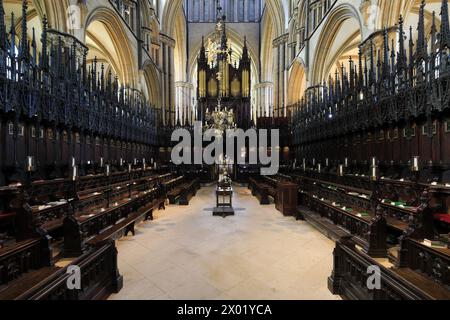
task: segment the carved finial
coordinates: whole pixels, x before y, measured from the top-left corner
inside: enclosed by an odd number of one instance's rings
[[[450,47],[450,28],[449,17],[448,0],[442,0],[441,11],[441,20],[440,41],[440,47],[442,51],[445,48],[449,49]]]
[[[32,31],[32,44],[31,42],[32,50],[32,58],[33,66],[36,66],[37,62],[37,53],[36,38],[35,29],[33,26]]]
[[[101,75],[100,80],[101,90],[104,91],[105,87],[105,68],[103,62],[101,65]]]
[[[370,67],[369,78],[370,84],[373,84],[375,81],[375,60],[374,47],[373,38],[371,38],[370,43]]]
[[[404,42],[405,38],[404,28],[404,22],[402,14],[399,19],[398,31],[399,35],[399,47],[397,59],[397,70],[400,71],[405,69],[406,67],[405,46]]]
[[[437,12],[433,11],[432,16],[432,23],[430,35],[431,39],[431,47],[432,53],[434,53],[437,45],[437,36],[436,17],[436,13]]]
[[[15,21],[14,12],[11,12],[11,24],[10,28],[11,40],[10,52],[11,56],[15,56],[16,55],[15,48],[15,43],[16,39],[15,34]],[[16,65],[14,64],[13,64],[14,66]]]
[[[362,47],[360,44],[358,51],[358,81],[359,89],[361,89],[362,88],[364,84],[363,83],[364,79],[363,78],[363,67],[362,58],[363,54],[362,51]]]
[[[43,29],[41,37],[42,50],[41,57],[41,68],[46,69],[48,60],[47,43],[47,35],[48,23],[46,15],[44,15],[42,25],[43,23]]]
[[[384,51],[383,70],[383,76],[385,80],[389,75],[390,71],[389,58],[389,43],[388,32],[386,28],[384,30]]]
[[[7,38],[5,20],[5,14],[3,0],[0,0],[0,48],[5,50],[7,46]]]
[[[425,36],[425,2],[426,1],[422,0],[419,11],[419,19],[417,31],[418,31],[418,37],[416,51],[416,59],[418,60],[425,59],[426,57],[425,51],[427,46]]]
[[[22,59],[27,59],[29,54],[28,49],[28,44],[27,31],[28,33],[27,26],[27,17],[28,5],[27,0],[22,0],[22,19],[21,24],[22,28],[21,33],[22,31],[20,47],[21,47],[21,52],[20,54]]]

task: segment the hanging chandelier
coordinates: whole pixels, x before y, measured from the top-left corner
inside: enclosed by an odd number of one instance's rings
[[[221,60],[227,63],[223,64],[226,69],[231,62],[232,50],[230,49],[226,35],[225,22],[225,16],[221,16],[222,9],[220,5],[220,1],[217,1],[217,20],[214,37],[208,40],[208,63],[212,66],[217,66]],[[205,119],[205,129],[207,130],[211,129],[216,130],[218,134],[222,134],[227,130],[235,129],[236,127],[233,111],[221,105],[221,97],[219,93],[217,102],[217,106],[214,111],[206,110]],[[217,74],[217,79],[219,84],[224,80],[223,73],[224,71],[219,66]]]
[[[225,108],[221,106],[221,98],[218,99],[218,104],[217,108],[213,111],[206,110],[205,118],[206,124],[205,128],[208,130],[210,129],[215,130],[218,134],[223,133],[228,130],[236,129],[236,125],[234,119],[234,115],[233,111],[225,107]]]

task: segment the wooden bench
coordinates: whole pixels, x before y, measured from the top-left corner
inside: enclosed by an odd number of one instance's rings
[[[173,205],[178,203],[179,200],[184,189],[182,186],[172,189],[167,195],[169,200],[169,204]]]
[[[392,271],[416,287],[420,290],[424,292],[424,294],[428,295],[430,299],[435,300],[450,300],[450,290],[434,281],[426,276],[413,270],[409,268],[393,268]]]
[[[198,178],[193,181],[183,186],[183,189],[180,195],[179,200],[179,205],[185,206],[189,205],[190,200],[195,196],[200,187],[200,183]]]
[[[53,275],[61,268],[55,267],[44,267],[37,270],[33,270],[26,273],[8,285],[3,287],[2,290],[0,286],[0,300],[15,300],[26,292],[34,288]]]
[[[249,188],[251,191],[253,196],[255,196],[259,201],[261,206],[262,205],[268,205],[270,204],[269,193],[266,185],[258,181],[253,178],[249,178]]]
[[[23,290],[32,286],[38,281],[44,277],[50,272],[54,271],[51,267],[50,247],[48,239],[42,238],[36,238],[19,242],[6,248],[0,249],[0,300],[5,299],[12,299]]]
[[[167,197],[171,205],[176,204],[178,201],[180,196],[183,191],[183,187],[185,179],[184,176],[179,176],[179,177],[169,180],[163,183],[163,185],[167,193]]]
[[[118,222],[114,225],[104,230],[97,236],[87,242],[88,245],[95,246],[105,243],[109,240],[116,240],[131,233],[135,237],[135,226],[140,223],[144,221],[148,221],[153,220],[153,213],[155,209],[159,209],[161,206],[161,202],[164,202],[164,200],[156,200],[146,206],[141,208],[137,211],[132,213],[126,218]]]
[[[72,262],[69,266],[59,269],[48,270],[47,275],[42,275],[41,279],[36,279],[35,284],[30,287],[17,289],[17,294],[10,298],[18,300],[102,300],[107,298],[110,294],[119,292],[123,286],[123,277],[119,274],[117,259],[117,251],[114,241],[109,241],[97,247],[92,247],[85,253]],[[82,283],[82,290],[72,290],[66,285],[71,275],[68,271],[71,266],[76,266],[80,268]]]
[[[360,300],[450,300],[450,293],[446,273],[441,273],[439,281],[426,272],[420,271],[413,266],[404,266],[388,268],[357,248],[351,236],[347,236],[338,241],[334,253],[334,265],[333,272],[328,281],[329,290],[334,294],[341,295],[344,299]],[[381,272],[381,289],[368,290],[367,286],[368,268],[374,266],[378,267]],[[430,261],[437,257],[438,252],[433,252],[427,248],[421,248],[428,251]],[[445,259],[448,264],[448,257],[443,260],[439,260],[442,268],[446,268]]]
[[[278,191],[277,191],[280,181],[275,179],[268,176],[262,176],[262,181],[266,187],[268,194],[273,198],[275,203],[277,203]]]
[[[83,253],[87,242],[100,235],[110,229],[110,235],[106,238],[111,237],[125,230],[128,232],[134,232],[134,225],[136,221],[142,217],[147,218],[151,218],[151,212],[142,209],[147,207],[151,204],[150,211],[156,207],[161,207],[161,204],[164,200],[158,196],[158,190],[155,188],[151,190],[135,192],[131,198],[125,198],[112,204],[110,207],[101,209],[96,208],[80,216],[71,215],[64,218],[64,251],[67,256],[77,256]]]

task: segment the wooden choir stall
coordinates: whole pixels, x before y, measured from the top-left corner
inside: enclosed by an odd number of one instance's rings
[[[329,290],[348,299],[388,300],[427,299],[450,299],[450,150],[449,146],[450,78],[450,34],[448,16],[448,2],[443,0],[441,6],[441,23],[439,29],[434,18],[429,35],[425,31],[425,1],[420,5],[417,35],[410,30],[409,43],[405,43],[404,21],[401,17],[396,27],[373,35],[360,45],[359,61],[349,60],[349,68],[342,67],[342,74],[330,79],[327,85],[309,88],[304,99],[292,107],[293,149],[299,165],[285,171],[298,184],[299,214],[338,243],[334,252],[334,270],[329,280]],[[381,269],[381,289],[372,290],[366,285],[370,275],[366,272],[371,265]],[[374,43],[381,43],[382,47],[376,48]],[[425,39],[432,39],[431,44]]]

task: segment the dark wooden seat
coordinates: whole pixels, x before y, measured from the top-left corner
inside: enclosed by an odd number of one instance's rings
[[[167,194],[169,201],[170,204],[173,205],[177,203],[178,202],[181,195],[184,189],[181,185],[180,187],[177,187],[172,190]]]
[[[249,181],[249,188],[251,191],[253,196],[255,196],[259,201],[261,206],[262,205],[268,205],[270,204],[269,193],[267,189],[266,185],[256,180],[257,179],[250,178]]]
[[[127,218],[123,219],[114,225],[110,227],[103,231],[92,239],[87,242],[88,245],[94,246],[98,246],[105,243],[110,240],[116,240],[123,236],[127,236],[130,232],[135,237],[135,226],[139,223],[143,221],[153,220],[153,211],[160,208],[161,202],[162,200],[154,200],[153,202],[135,212],[130,214]]]
[[[179,205],[185,206],[189,205],[190,200],[195,196],[200,186],[199,180],[195,179],[194,181],[185,185],[180,195],[179,200]]]
[[[430,297],[430,299],[437,300],[450,300],[450,290],[432,280],[425,276],[409,268],[393,268],[392,270],[397,274]]]
[[[38,270],[33,270],[23,275],[17,279],[6,286],[0,287],[0,300],[15,300],[28,291],[29,291],[36,287],[57,272],[61,268],[55,267],[45,267]]]
[[[131,232],[134,237],[135,233],[135,224],[138,219],[141,215],[137,212],[132,214],[127,218],[126,218],[112,226],[108,228],[102,232],[97,236],[87,242],[88,245],[97,246],[103,243],[105,243],[109,240],[117,240],[123,236],[127,236]]]

